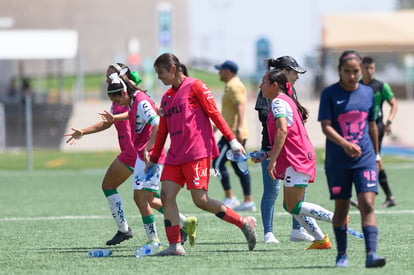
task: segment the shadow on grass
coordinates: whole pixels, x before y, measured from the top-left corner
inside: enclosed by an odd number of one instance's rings
[[[310,266],[294,266],[288,267],[290,266],[271,267],[260,267],[246,268],[242,270],[287,270],[292,269],[290,270],[305,269],[338,269],[337,267],[333,266],[312,266],[308,265]]]

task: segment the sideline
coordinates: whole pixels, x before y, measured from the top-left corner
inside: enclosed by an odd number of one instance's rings
[[[24,221],[46,221],[67,220],[87,220],[108,219],[112,219],[111,215],[100,216],[94,215],[89,216],[61,216],[39,217],[10,217],[0,218],[0,222]],[[399,215],[414,214],[414,210],[379,210],[375,211],[375,215]],[[216,218],[215,216],[209,213],[190,213],[187,215],[195,215],[199,217],[212,217]],[[286,212],[275,212],[274,215],[277,216],[285,216],[290,215]],[[359,215],[359,211],[352,210],[348,213],[351,214]],[[139,218],[141,217],[136,215],[134,216],[130,216],[129,219],[135,218]],[[157,213],[155,216],[158,217],[162,217],[162,215]],[[258,212],[257,216],[261,216]]]

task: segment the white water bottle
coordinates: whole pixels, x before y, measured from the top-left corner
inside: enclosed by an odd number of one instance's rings
[[[237,165],[242,172],[246,175],[249,174],[247,161],[248,157],[240,152],[238,151],[235,152],[235,154],[233,154],[232,150],[228,150],[226,153],[227,160],[228,159],[232,161],[237,162]]]
[[[112,255],[112,251],[107,249],[93,249],[95,250],[91,250],[88,252],[88,256],[92,258],[101,257],[108,257]]]
[[[136,258],[141,258],[152,254],[158,250],[162,245],[162,243],[158,241],[154,241],[156,242],[150,242],[143,246],[137,249],[136,248],[135,254]]]

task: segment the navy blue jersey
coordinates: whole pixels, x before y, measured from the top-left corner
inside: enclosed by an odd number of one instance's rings
[[[318,117],[318,121],[326,120],[330,120],[333,128],[342,136],[350,142],[357,144],[361,147],[362,153],[361,157],[352,158],[346,154],[343,148],[326,138],[326,159],[325,164],[326,168],[332,167],[348,169],[359,168],[375,165],[375,153],[373,144],[369,135],[369,127],[368,122],[375,121],[375,107],[373,90],[369,87],[360,83],[355,91],[347,91],[342,88],[338,82],[324,89],[321,96]]]

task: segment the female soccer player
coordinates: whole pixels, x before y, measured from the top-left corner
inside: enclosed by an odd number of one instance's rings
[[[131,139],[131,129],[128,121],[125,120],[112,122],[104,120],[82,129],[72,128],[73,132],[65,134],[65,136],[70,136],[66,143],[73,145],[85,135],[95,133],[106,130],[114,124],[116,128],[121,152],[115,159],[107,170],[102,183],[102,187],[104,194],[108,201],[109,207],[114,221],[118,228],[118,231],[112,239],[107,241],[106,245],[115,245],[133,237],[133,233],[128,225],[124,211],[122,201],[117,189],[125,180],[129,178],[132,173],[135,164],[137,153]],[[125,65],[120,63],[111,64],[107,69],[107,78],[106,83],[110,83],[109,75],[120,72]],[[128,107],[113,103],[111,107],[111,113],[115,115],[128,112]],[[141,81],[138,74],[134,74],[135,85],[138,85]]]
[[[159,162],[162,151],[168,135],[171,141],[161,178],[162,182],[161,197],[164,208],[164,219],[166,234],[171,246],[155,255],[157,256],[178,255],[185,256],[185,251],[180,242],[178,211],[176,200],[177,194],[185,184],[190,191],[193,201],[197,207],[214,214],[225,221],[234,224],[242,230],[248,242],[249,250],[253,250],[256,243],[255,219],[251,217],[244,218],[232,209],[224,206],[222,202],[210,198],[207,191],[212,158],[218,157],[218,151],[210,120],[211,119],[229,142],[232,150],[244,152],[243,146],[239,143],[226,123],[217,108],[212,94],[208,87],[201,81],[187,76],[187,68],[172,53],[166,53],[159,56],[154,63],[154,68],[160,80],[166,85],[171,85],[162,98],[160,110],[160,122],[153,151],[150,158],[149,167]]]
[[[321,95],[318,119],[321,123],[323,132],[326,136],[326,149],[325,170],[331,199],[335,200],[335,207],[333,225],[337,246],[336,267],[348,267],[347,246],[347,228],[346,221],[349,210],[352,191],[352,183],[354,183],[357,195],[366,251],[366,267],[381,267],[385,265],[386,259],[376,255],[378,230],[374,207],[374,203],[377,192],[377,166],[379,159],[377,129],[375,119],[375,106],[373,90],[358,82],[361,74],[361,57],[356,51],[344,51],[339,59],[339,82],[325,88]]]
[[[165,157],[165,153],[162,152],[160,164],[155,172],[154,180],[148,181],[143,178],[145,163],[149,161],[149,153],[152,149],[155,140],[155,136],[158,128],[159,118],[157,114],[155,105],[151,98],[142,90],[132,83],[126,74],[130,68],[125,67],[118,73],[113,73],[108,77],[112,80],[108,86],[108,95],[112,102],[124,106],[129,106],[129,112],[114,116],[108,112],[103,113],[104,118],[110,121],[123,120],[128,119],[132,131],[131,135],[133,143],[137,156],[134,168],[133,184],[134,194],[134,199],[140,211],[144,225],[145,230],[149,242],[158,241],[158,238],[155,223],[155,218],[152,212],[151,206],[163,212],[161,204],[154,196],[158,191],[158,186],[160,175]],[[180,227],[184,226],[187,231],[194,232],[197,225],[197,217],[192,217],[186,218],[179,212],[180,220]],[[190,234],[191,245],[193,245],[195,236]]]
[[[286,74],[281,69],[273,69],[265,73],[260,87],[263,93],[263,96],[272,100],[271,109],[267,122],[267,127],[272,149],[271,150],[269,163],[267,167],[267,171],[272,179],[280,179],[284,180],[283,196],[283,206],[315,239],[307,249],[331,249],[331,243],[327,235],[323,233],[317,224],[315,219],[331,222],[333,213],[316,204],[302,201],[308,183],[314,181],[316,170],[316,155],[313,146],[310,141],[302,119],[308,116],[308,112],[293,96],[291,86],[287,79]]]
[[[274,243],[280,243],[273,234],[273,222],[274,206],[280,191],[281,181],[278,179],[272,180],[269,175],[267,170],[268,162],[267,158],[263,160],[259,160],[261,162],[263,185],[263,192],[261,202],[261,213],[264,230],[264,242],[269,244]],[[274,69],[279,69],[283,70],[292,88],[294,98],[297,99],[294,84],[299,78],[299,74],[303,74],[307,71],[301,67],[293,57],[289,56],[282,56],[275,59],[269,59],[265,60],[267,70]],[[260,91],[257,98],[255,108],[258,112],[261,123],[263,128],[262,133],[262,145],[261,150],[268,153],[271,149],[267,127],[267,121],[271,108],[271,99],[263,97],[263,92]],[[310,242],[314,241],[314,237],[307,233],[307,232],[296,219],[292,217],[292,228],[289,240],[297,242],[303,241]]]
[[[118,227],[118,231],[112,239],[107,241],[107,245],[116,245],[127,239],[132,238],[133,234],[132,230],[128,226],[124,212],[121,198],[117,191],[117,187],[121,185],[125,180],[129,178],[133,171],[137,157],[137,152],[132,141],[130,122],[126,120],[113,121],[105,120],[82,129],[71,128],[74,132],[65,135],[70,137],[66,143],[75,144],[83,135],[95,133],[108,129],[113,124],[115,125],[118,135],[121,152],[108,169],[105,175],[102,185],[103,192],[107,198],[110,209],[115,222]],[[112,80],[108,77],[115,73],[119,74],[124,69],[125,70],[126,81],[130,82],[132,86],[137,86],[141,81],[137,72],[130,73],[129,68],[125,65],[121,63],[115,63],[108,66],[107,73],[107,79],[106,81],[109,85]],[[180,214],[180,226],[186,230],[181,230],[184,241],[187,235],[185,231],[191,227],[195,217],[186,217]],[[112,115],[127,114],[129,109],[128,106],[124,106],[113,103],[111,109]],[[150,201],[150,206],[162,213],[162,206],[160,198],[155,198]]]

